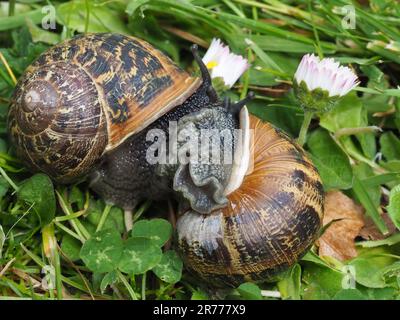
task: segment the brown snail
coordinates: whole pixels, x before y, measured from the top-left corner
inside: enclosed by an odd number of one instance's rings
[[[256,281],[274,280],[279,273],[289,268],[303,256],[316,239],[322,222],[324,195],[322,184],[318,173],[302,149],[287,136],[267,123],[263,122],[251,115],[248,119],[249,126],[253,131],[253,141],[251,149],[253,160],[252,171],[248,172],[239,188],[228,195],[229,203],[225,208],[217,210],[207,215],[203,215],[193,210],[189,210],[180,217],[177,223],[177,244],[187,268],[195,275],[207,283],[217,286],[235,287],[246,281]]]
[[[183,102],[197,90],[201,83],[200,79],[192,77],[178,67],[167,57],[144,41],[117,34],[93,34],[77,37],[53,47],[41,56],[27,69],[16,87],[9,114],[9,130],[18,152],[32,169],[43,171],[59,182],[69,182],[78,177],[86,174],[102,155],[116,148],[130,136],[138,132],[175,107]]]
[[[57,182],[68,183],[88,176],[91,188],[106,200],[129,211],[145,198],[159,200],[171,197],[177,198],[183,208],[191,208],[179,218],[177,228],[179,249],[189,269],[208,282],[218,281],[219,285],[233,286],[243,281],[266,279],[297,261],[315,239],[321,223],[323,192],[317,171],[301,149],[286,136],[270,126],[248,116],[246,108],[242,108],[248,99],[232,104],[227,100],[221,101],[212,87],[210,76],[195,47],[192,51],[201,71],[201,78],[191,76],[174,64],[170,59],[143,40],[117,34],[90,34],[79,36],[51,48],[37,59],[26,71],[19,81],[12,98],[8,120],[9,135],[17,153],[31,170],[45,172]],[[172,121],[177,122],[177,132],[195,136],[206,129],[226,130],[231,136],[220,141],[222,147],[232,151],[236,158],[250,159],[249,155],[254,154],[254,171],[245,176],[248,165],[244,162],[237,163],[149,162],[149,152],[161,136],[155,137],[151,133],[166,130]],[[243,127],[255,129],[253,151],[248,145],[241,148],[234,131]],[[184,151],[183,142],[179,140],[177,152]],[[162,150],[158,149],[153,152],[158,155]]]

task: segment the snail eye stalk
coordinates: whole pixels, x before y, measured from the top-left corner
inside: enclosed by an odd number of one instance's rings
[[[229,97],[224,97],[223,104],[224,109],[227,111],[229,110],[231,103],[231,101]]]
[[[253,99],[254,99],[255,95],[254,92],[250,91],[247,96],[243,99],[239,101],[234,104],[230,104],[229,102],[227,109],[231,114],[238,116],[243,106]]]
[[[211,102],[214,103],[218,101],[218,96],[215,90],[212,85],[212,82],[211,77],[206,65],[204,63],[199,55],[198,46],[196,43],[191,46],[191,50],[195,60],[199,67],[202,77],[204,86],[207,88],[207,94]]]

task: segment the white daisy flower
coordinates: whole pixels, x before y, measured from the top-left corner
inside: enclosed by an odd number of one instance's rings
[[[295,80],[299,84],[304,81],[309,91],[320,88],[329,92],[329,97],[344,96],[359,84],[358,78],[350,68],[342,66],[332,58],[326,58],[321,60],[313,54],[306,54],[302,59],[294,76]]]
[[[240,77],[250,66],[247,60],[241,56],[230,52],[229,47],[223,44],[220,39],[215,39],[215,37],[212,41],[210,46],[206,53],[202,59],[204,63],[210,71],[211,77],[214,78],[221,77],[227,87],[231,88],[234,84]]]

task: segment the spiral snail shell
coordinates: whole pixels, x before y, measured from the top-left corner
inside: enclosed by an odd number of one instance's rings
[[[37,59],[25,72],[17,84],[10,107],[8,121],[11,140],[19,156],[25,160],[25,164],[35,171],[44,171],[56,181],[66,183],[85,175],[98,162],[102,155],[116,148],[129,137],[138,132],[181,103],[194,93],[201,83],[199,78],[192,77],[178,67],[166,56],[143,40],[117,34],[89,34],[75,37],[51,48]]]

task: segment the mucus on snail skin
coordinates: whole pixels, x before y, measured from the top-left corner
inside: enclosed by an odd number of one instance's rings
[[[223,241],[224,235],[222,216],[217,214],[212,214],[208,215],[206,220],[200,215],[192,211],[181,216],[179,223],[181,227],[179,231],[179,239],[184,239],[189,246],[196,247],[196,243],[200,242],[204,247],[196,253],[201,256],[204,249],[210,254],[218,251],[220,245]],[[251,131],[249,127],[249,115],[247,107],[245,106],[241,109],[239,117],[240,129],[238,132],[241,136],[236,143],[236,147],[234,151],[234,156],[233,163],[227,183],[223,192],[226,196],[233,192],[240,187],[245,175],[248,173],[250,163],[251,151],[250,145],[252,141],[251,136]],[[202,227],[194,231],[191,225],[197,225]],[[229,204],[234,210],[236,204]]]
[[[193,136],[198,137],[193,141],[197,145],[194,151],[197,155],[191,155],[189,161],[178,163],[173,178],[173,189],[189,201],[191,207],[198,212],[207,214],[216,209],[226,206],[228,201],[224,193],[232,172],[233,162],[233,155],[236,148],[237,139],[235,130],[238,128],[238,122],[235,116],[220,107],[213,108],[207,108],[181,118],[178,122],[178,128],[179,132],[188,137]],[[185,143],[178,141],[178,146],[177,151],[178,155],[186,152]],[[215,135],[206,136],[206,141],[202,141],[201,137],[203,132],[208,130],[213,131]]]

